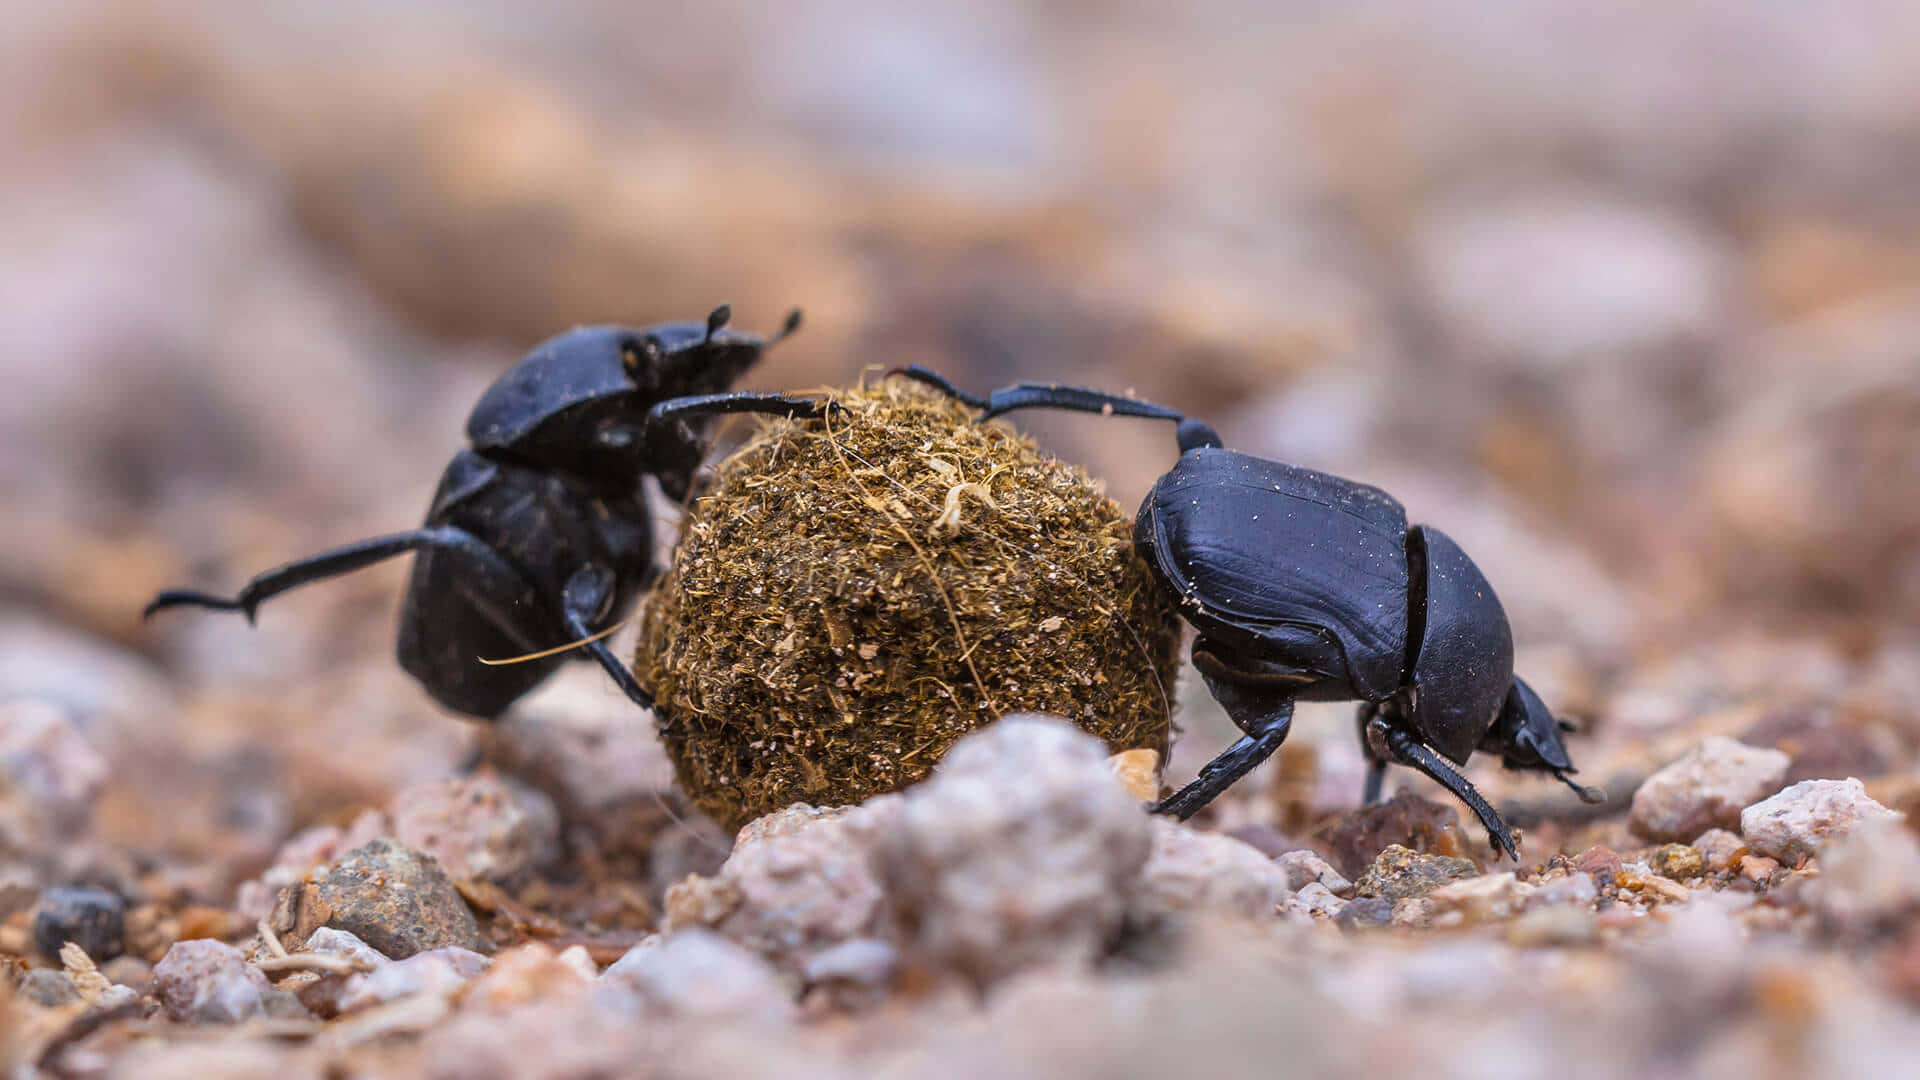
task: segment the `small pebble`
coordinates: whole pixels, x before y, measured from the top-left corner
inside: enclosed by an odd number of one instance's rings
[[[1469,860],[1448,856],[1423,854],[1396,844],[1385,849],[1355,884],[1354,891],[1360,897],[1376,896],[1394,900],[1427,895],[1447,883],[1479,875],[1479,869]]]
[[[1791,761],[1788,755],[1776,750],[1755,748],[1723,736],[1708,736],[1682,757],[1648,777],[1633,796],[1628,825],[1635,834],[1654,841],[1686,841],[1709,827],[1733,827],[1739,823],[1742,809],[1780,787]]]
[[[1715,828],[1703,833],[1693,841],[1691,846],[1701,854],[1707,870],[1714,873],[1722,873],[1731,869],[1734,859],[1745,847],[1745,843],[1737,834],[1725,829]]]
[[[1288,888],[1297,890],[1312,882],[1318,882],[1337,895],[1350,895],[1354,887],[1350,881],[1316,852],[1305,848],[1286,852],[1276,857],[1274,862],[1287,876]]]
[[[1532,886],[1520,882],[1512,871],[1457,880],[1433,890],[1428,894],[1437,915],[1457,912],[1470,923],[1505,919],[1518,912],[1532,890]]]
[[[1603,887],[1612,882],[1615,876],[1620,873],[1624,865],[1622,857],[1613,849],[1603,846],[1595,846],[1578,855],[1575,860],[1575,868],[1580,872],[1590,875],[1596,885]]]
[[[1411,897],[1394,902],[1392,912],[1392,924],[1395,928],[1410,929],[1424,929],[1431,925],[1434,912],[1434,904],[1430,899],[1423,897]]]
[[[332,927],[321,927],[313,932],[305,942],[306,951],[313,953],[338,956],[363,962],[370,967],[378,967],[391,962],[389,958],[350,932]]]
[[[1509,944],[1520,948],[1583,945],[1597,941],[1599,936],[1598,921],[1592,911],[1585,907],[1571,904],[1560,904],[1551,906],[1529,906],[1526,911],[1507,925],[1506,938]],[[1590,881],[1582,875],[1571,880]]]
[[[273,988],[262,971],[248,964],[239,949],[216,940],[198,939],[175,943],[154,968],[152,992],[174,1021],[186,1023],[234,1023],[266,1013],[265,995]]]
[[[337,1011],[345,1014],[419,994],[449,995],[487,970],[487,959],[476,952],[457,947],[444,947],[420,953],[380,966],[371,972],[353,975],[347,981],[336,1001]]]
[[[1335,922],[1342,930],[1350,932],[1392,926],[1396,909],[1394,902],[1380,897],[1363,897],[1351,901],[1342,906],[1335,918]]]
[[[1597,898],[1599,891],[1590,875],[1583,873],[1573,874],[1537,885],[1527,897],[1525,905],[1528,910],[1552,906],[1567,906],[1590,907]]]
[[[743,948],[709,931],[691,929],[640,944],[627,952],[602,975],[596,988],[596,1000],[617,1002],[622,994],[630,995],[644,1008],[682,1019],[735,1020],[771,1025],[790,1023],[797,1011],[789,988],[771,967]]]
[[[1140,875],[1133,909],[1136,913],[1157,914],[1210,910],[1231,912],[1250,918],[1269,916],[1291,890],[1286,870],[1248,844],[1218,833],[1202,832],[1162,816],[1151,819],[1153,838],[1151,854]]]
[[[476,951],[488,948],[470,909],[434,859],[397,842],[381,838],[347,854],[337,864],[283,896],[282,908],[275,913],[275,929],[303,941],[323,925],[349,931],[386,956],[401,959],[432,949],[455,946]]]
[[[1332,918],[1338,915],[1348,901],[1342,900],[1321,884],[1314,882],[1297,891],[1282,903],[1281,909],[1284,913],[1315,919]]]
[[[1657,873],[1676,882],[1684,882],[1700,877],[1705,871],[1705,860],[1699,851],[1692,847],[1679,844],[1667,844],[1655,851],[1648,859],[1649,866]]]
[[[73,1003],[79,1000],[79,992],[72,978],[64,971],[45,968],[33,968],[22,973],[17,984],[18,993],[41,1007],[54,1008]]]
[[[1861,823],[1874,820],[1899,820],[1901,816],[1868,796],[1860,779],[1851,778],[1844,780],[1811,780],[1795,783],[1771,797],[1747,807],[1740,815],[1740,831],[1751,849],[1788,865],[1797,865],[1815,853],[1821,845],[1844,836]]]
[[[120,897],[106,890],[92,887],[57,887],[46,890],[35,910],[33,921],[35,947],[48,959],[57,961],[62,944],[69,942],[77,944],[98,964],[122,954],[125,934],[125,906]]]

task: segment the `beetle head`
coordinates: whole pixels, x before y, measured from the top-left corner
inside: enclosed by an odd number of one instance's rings
[[[1482,742],[1480,749],[1501,755],[1504,766],[1509,769],[1543,771],[1551,774],[1572,788],[1586,802],[1604,801],[1604,794],[1574,782],[1567,774],[1576,772],[1562,738],[1563,731],[1572,731],[1571,726],[1557,720],[1542,700],[1523,679],[1515,677],[1493,726]]]
[[[589,474],[627,476],[658,470],[654,458],[665,455],[676,469],[690,450],[697,462],[701,446],[649,447],[641,429],[649,407],[670,398],[726,391],[759,359],[764,349],[798,328],[799,311],[790,314],[783,330],[772,339],[726,329],[731,310],[723,304],[703,322],[672,322],[641,328],[598,326],[577,328],[543,342],[485,391],[468,420],[468,436],[476,450],[493,451],[541,465]],[[700,442],[691,431],[682,442]]]

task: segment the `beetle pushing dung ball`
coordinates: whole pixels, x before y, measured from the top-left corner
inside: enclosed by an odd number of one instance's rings
[[[1432,526],[1408,525],[1403,506],[1378,488],[1228,450],[1210,427],[1163,406],[1083,388],[1023,383],[980,397],[965,393],[935,372],[913,366],[898,371],[978,410],[982,421],[1019,409],[1041,407],[1174,421],[1180,458],[1144,499],[1134,525],[1134,542],[1198,634],[1191,651],[1194,664],[1243,736],[1156,809],[1186,819],[1275,752],[1288,735],[1295,700],[1358,700],[1360,739],[1370,765],[1365,800],[1376,802],[1388,763],[1410,766],[1439,782],[1476,812],[1496,848],[1518,860],[1518,843],[1498,814],[1456,770],[1476,750],[1500,754],[1506,767],[1550,773],[1591,802],[1602,797],[1568,778],[1573,768],[1554,717],[1529,686],[1513,674],[1513,642],[1504,610],[1480,570],[1454,542]]]
[[[1003,714],[1030,710],[1063,716],[1104,739],[1112,750],[1166,749],[1180,628],[1173,604],[1132,549],[1126,515],[1080,469],[1049,457],[1007,426],[975,423],[967,406],[893,379],[837,396],[841,411],[823,423],[775,424],[719,467],[710,491],[691,505],[671,571],[649,595],[643,614],[636,673],[661,704],[662,730],[682,782],[697,805],[730,828],[797,801],[843,805],[904,786],[925,775],[957,738]]]

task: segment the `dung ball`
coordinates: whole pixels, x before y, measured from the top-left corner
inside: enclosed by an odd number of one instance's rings
[[[684,788],[696,805],[730,829],[796,802],[848,805],[920,780],[959,737],[1005,714],[1035,711],[1065,717],[1118,750],[1167,749],[1181,622],[1132,545],[1130,516],[1080,469],[1052,458],[1005,423],[977,423],[970,408],[900,379],[838,394],[843,411],[825,421],[774,421],[716,468],[711,487],[689,507],[671,570],[648,594],[642,618],[635,673],[658,701],[661,732]]]

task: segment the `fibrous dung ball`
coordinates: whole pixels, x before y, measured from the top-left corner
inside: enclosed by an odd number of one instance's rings
[[[895,379],[839,395],[843,411],[826,421],[775,422],[718,467],[710,491],[691,505],[671,572],[648,594],[635,672],[660,702],[662,732],[683,784],[699,807],[730,828],[792,803],[847,804],[905,786],[924,776],[958,737],[1006,713],[1041,712],[1065,717],[1119,749],[1167,749],[1180,622],[1133,547],[1130,518],[1078,468],[1052,459],[1005,423],[977,424],[968,407]]]

